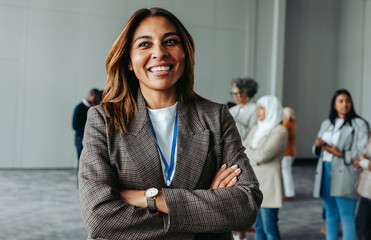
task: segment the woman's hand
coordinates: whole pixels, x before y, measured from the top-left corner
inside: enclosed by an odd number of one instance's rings
[[[239,169],[237,165],[233,165],[232,167],[228,168],[226,168],[226,164],[223,164],[222,166],[216,174],[210,187],[212,189],[222,188],[227,187],[232,187],[236,184],[237,180],[237,178],[240,174],[241,173],[241,169]]]
[[[361,159],[363,159],[362,155],[361,157],[354,159],[353,160],[353,167],[357,169],[361,169],[360,163]]]
[[[341,157],[342,157],[342,153],[333,145],[330,146],[326,144],[327,145],[322,146],[322,149],[334,155],[334,156]]]
[[[322,147],[327,145],[327,143],[320,138],[316,138],[315,141],[316,148],[317,147]]]

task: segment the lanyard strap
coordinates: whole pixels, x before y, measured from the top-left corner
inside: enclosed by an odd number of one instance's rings
[[[166,185],[169,186],[171,185],[170,180],[174,169],[174,165],[175,151],[177,139],[177,113],[176,113],[174,129],[173,134],[172,147],[171,151],[170,166],[168,164],[165,158],[159,145],[151,119],[149,114],[147,110],[147,113],[152,130],[155,138],[156,144],[159,150],[161,157],[162,160],[165,166],[166,176]]]

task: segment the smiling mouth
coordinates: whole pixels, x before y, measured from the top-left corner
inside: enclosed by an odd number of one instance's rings
[[[148,71],[155,73],[156,72],[163,72],[170,71],[173,67],[172,65],[169,65],[165,66],[158,66],[149,68]]]

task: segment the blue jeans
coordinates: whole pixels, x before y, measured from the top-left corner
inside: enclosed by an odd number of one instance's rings
[[[341,220],[342,228],[342,240],[355,240],[356,235],[355,222],[355,213],[356,201],[357,200],[343,197],[335,197],[330,195],[331,178],[331,162],[323,162],[323,173],[321,185],[321,195],[323,202],[324,207],[326,211],[326,240],[336,240],[338,237],[339,227],[339,223]]]
[[[254,224],[254,227],[256,232],[255,239],[258,240],[279,240],[280,236],[278,226],[278,213],[279,209],[277,208],[261,208],[259,212],[258,216]]]

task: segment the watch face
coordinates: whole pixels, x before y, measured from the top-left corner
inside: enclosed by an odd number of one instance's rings
[[[158,189],[154,188],[149,188],[151,189],[146,190],[145,195],[147,198],[154,197],[158,194]]]

